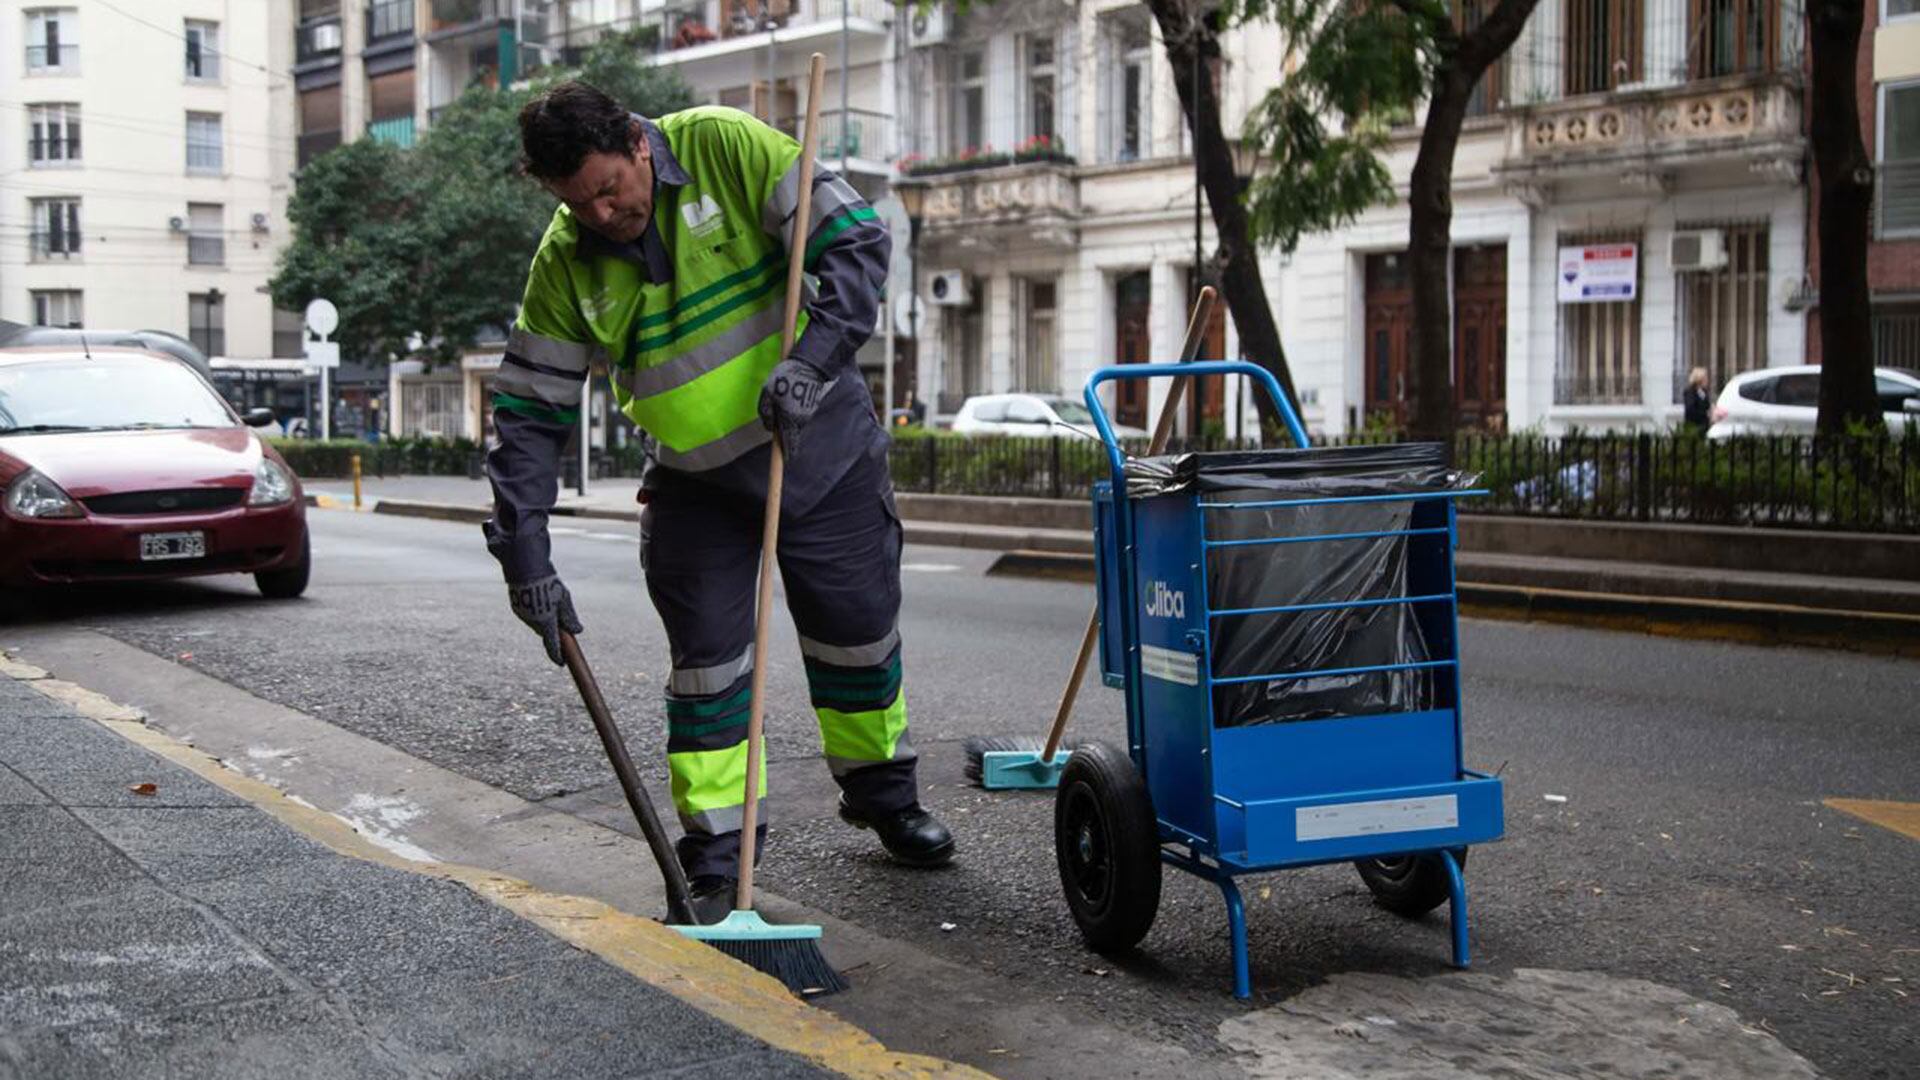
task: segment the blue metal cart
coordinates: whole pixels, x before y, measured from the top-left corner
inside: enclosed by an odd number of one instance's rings
[[[1128,754],[1097,744],[1074,751],[1057,790],[1055,850],[1068,903],[1089,945],[1103,951],[1128,949],[1146,935],[1158,907],[1162,862],[1196,874],[1221,888],[1229,919],[1236,997],[1251,996],[1245,918],[1237,875],[1351,860],[1382,905],[1412,917],[1449,902],[1454,964],[1469,964],[1464,866],[1468,847],[1503,835],[1501,780],[1466,768],[1462,756],[1454,565],[1454,498],[1472,493],[1455,482],[1357,494],[1349,482],[1316,494],[1311,477],[1322,461],[1342,467],[1370,450],[1309,450],[1303,429],[1271,374],[1246,362],[1202,362],[1104,367],[1089,379],[1084,396],[1107,449],[1112,479],[1096,485],[1094,500],[1103,677],[1126,693]],[[1128,462],[1096,393],[1101,383],[1125,379],[1228,374],[1251,376],[1266,389],[1301,449],[1233,455],[1238,469],[1307,475],[1302,493],[1221,490],[1201,482],[1157,494],[1141,467],[1173,459]],[[1246,603],[1284,580],[1312,582],[1323,567],[1365,563],[1377,553],[1394,571],[1333,576],[1334,595],[1287,595],[1284,603]],[[1227,671],[1228,662],[1264,647],[1270,654],[1315,661],[1283,670]],[[1394,649],[1382,662],[1359,662],[1319,637]]]

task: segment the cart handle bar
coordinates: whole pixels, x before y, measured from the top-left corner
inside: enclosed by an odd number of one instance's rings
[[[1123,472],[1122,452],[1097,392],[1098,386],[1104,382],[1123,379],[1224,375],[1240,375],[1252,377],[1261,383],[1278,410],[1297,446],[1303,448],[1308,447],[1308,438],[1294,409],[1271,372],[1246,361],[1197,361],[1187,362],[1135,363],[1098,368],[1089,378],[1084,391],[1084,398],[1107,450],[1113,473],[1117,479]]]

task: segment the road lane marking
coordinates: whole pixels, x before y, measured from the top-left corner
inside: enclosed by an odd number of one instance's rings
[[[1829,798],[1822,801],[1826,806],[1915,840],[1920,840],[1920,803],[1842,798]]]
[[[79,712],[131,742],[190,771],[268,813],[282,823],[342,855],[412,873],[458,882],[478,895],[765,1044],[806,1059],[823,1068],[859,1080],[992,1080],[989,1073],[939,1058],[890,1050],[866,1031],[796,998],[778,981],[647,918],[629,914],[597,900],[553,892],[487,869],[451,863],[416,861],[358,831],[341,818],[227,766],[209,754],[146,724],[142,712],[0,653],[0,677],[12,677]]]
[[[912,562],[902,564],[901,568],[903,571],[914,572],[941,573],[958,571],[962,568],[956,564]]]

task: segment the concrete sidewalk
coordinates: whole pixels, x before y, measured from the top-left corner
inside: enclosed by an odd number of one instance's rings
[[[281,799],[273,790],[241,777],[217,784],[169,757],[198,754],[126,717],[83,718],[62,697],[86,693],[0,659],[0,948],[0,1078],[164,1075],[169,1077],[706,1076],[797,1077],[892,1074],[889,1068],[837,1067],[830,1038],[809,1043],[805,1055],[776,1048],[595,954],[548,932],[472,882],[346,856],[229,789]],[[714,978],[714,963],[738,970],[747,996],[772,982],[724,958],[672,976],[683,982]],[[878,1045],[853,1032],[850,1061]],[[789,997],[767,1009],[819,1013]],[[942,1064],[920,1059],[914,1075],[940,1074]],[[335,824],[329,816],[287,804],[285,810]]]

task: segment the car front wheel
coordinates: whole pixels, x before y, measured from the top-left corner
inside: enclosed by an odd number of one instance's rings
[[[297,561],[275,569],[256,572],[254,576],[259,590],[264,596],[273,599],[291,599],[299,597],[307,587],[310,575],[311,561],[310,539],[303,530],[299,556]]]

